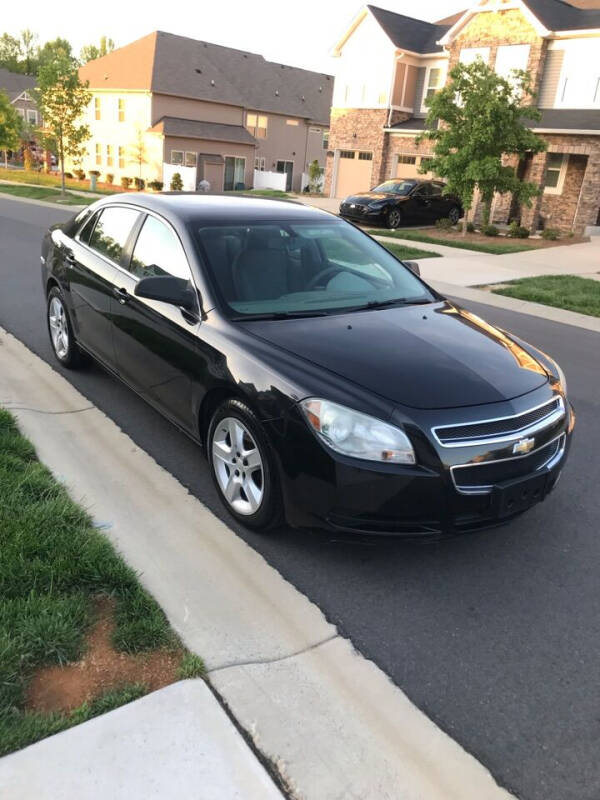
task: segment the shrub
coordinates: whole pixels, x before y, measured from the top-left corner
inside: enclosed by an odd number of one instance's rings
[[[499,230],[496,226],[489,224],[481,226],[481,230],[482,234],[491,237],[495,237],[499,235]]]
[[[548,228],[543,230],[542,235],[543,240],[549,240],[554,241],[560,239],[560,230],[553,228]]]
[[[468,222],[467,225],[467,232],[470,233],[475,233],[476,229],[474,223],[472,222]]]
[[[100,175],[100,171],[96,170],[90,170],[89,173],[90,177],[94,176],[99,177]]]
[[[173,191],[183,191],[183,183],[180,172],[177,172],[173,174],[170,184],[170,189]]]
[[[529,237],[530,233],[529,229],[519,224],[514,220],[509,227],[508,236],[511,238],[515,238],[524,239]]]
[[[145,187],[145,183],[144,179],[135,176],[134,181],[135,186],[138,191],[142,191]]]
[[[77,179],[81,181],[85,180],[85,172],[83,169],[79,168],[74,170],[74,174]]]
[[[111,173],[107,173],[106,176],[106,183],[109,184],[113,184],[114,180],[114,174]]]
[[[156,180],[149,181],[148,184],[148,188],[149,188],[154,191],[162,191],[164,185],[162,181],[155,179]]]
[[[435,221],[435,227],[439,229],[439,230],[448,231],[454,227],[452,223],[449,218],[440,218]]]
[[[73,179],[73,174],[70,172],[65,172],[64,174],[66,179]]]
[[[121,187],[125,189],[127,189],[130,187],[132,180],[130,177],[126,177],[124,176],[122,177],[121,178]]]

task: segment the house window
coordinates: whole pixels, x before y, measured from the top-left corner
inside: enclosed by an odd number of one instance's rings
[[[327,150],[329,146],[329,131],[325,131],[324,130],[322,139],[323,149]]]
[[[224,191],[243,190],[245,187],[245,158],[225,156],[224,187]]]
[[[416,156],[412,155],[400,154],[398,157],[398,164],[403,164],[416,165]]]
[[[118,102],[118,121],[120,122],[124,122],[125,120],[125,100],[119,97]]]
[[[22,108],[17,108],[17,113],[23,118],[25,118],[25,110]]]
[[[106,144],[106,166],[110,167],[113,166],[113,149],[112,145],[108,144],[107,146]]]
[[[547,161],[544,192],[550,194],[562,194],[569,158],[568,154],[554,153],[549,153],[547,157]]]
[[[95,97],[94,100],[94,113],[96,121],[101,119],[101,100],[99,97]]]
[[[369,161],[373,160],[373,156],[372,152],[368,152],[364,151],[366,152],[359,152],[358,155],[358,159],[361,160]]]
[[[119,145],[118,150],[118,163],[119,169],[123,169],[125,166],[125,156],[124,147]]]
[[[462,64],[469,65],[475,62],[479,57],[487,64],[489,61],[490,51],[490,47],[480,47],[478,48],[463,48],[460,53],[460,61]]]
[[[507,79],[511,79],[513,70],[526,70],[528,65],[530,45],[508,45],[498,47],[496,58],[495,71],[498,75]]]
[[[101,165],[102,162],[101,145],[102,144],[96,143],[95,148],[95,161],[96,165]]]
[[[171,165],[178,165],[183,166],[184,160],[184,151],[171,150]]]
[[[27,112],[27,122],[30,124],[37,125],[38,121],[38,114],[37,110],[33,109],[28,109]]]
[[[267,134],[267,117],[263,115],[259,115],[255,113],[247,113],[246,126],[249,132],[257,138],[266,138]]]
[[[261,171],[265,171],[266,165],[266,161],[265,157],[259,157],[255,158],[255,170]]]
[[[431,97],[441,88],[442,76],[442,67],[430,67],[428,71],[427,82],[422,104],[424,109],[426,106],[426,100]]]
[[[286,124],[290,126],[297,126],[299,125],[299,121],[296,119],[286,119]]]
[[[349,159],[354,159],[355,155],[354,151],[345,150],[341,150],[340,153],[340,158]]]
[[[197,167],[197,152],[192,152],[186,151],[185,156],[185,167]]]

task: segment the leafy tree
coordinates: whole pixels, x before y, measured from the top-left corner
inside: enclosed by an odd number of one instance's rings
[[[309,187],[312,192],[319,192],[321,188],[321,179],[324,171],[319,164],[318,160],[314,159],[309,165],[308,173],[309,177]]]
[[[22,72],[20,61],[21,61],[21,48],[19,40],[7,33],[3,33],[0,37],[0,66],[14,72]]]
[[[115,45],[113,40],[104,35],[100,37],[99,47],[94,44],[85,45],[80,52],[80,59],[82,63],[86,63],[91,60],[97,59],[106,55],[114,50]]]
[[[20,54],[22,71],[28,75],[33,75],[37,73],[39,47],[37,44],[37,34],[33,33],[30,29],[24,29],[20,35]]]
[[[78,66],[78,62],[72,52],[72,47],[69,41],[58,36],[56,39],[46,42],[38,51],[38,75],[43,68],[53,64],[55,62],[70,62],[72,67]]]
[[[524,119],[540,119],[540,113],[527,102],[534,97],[528,73],[515,70],[509,80],[500,76],[478,58],[471,65],[457,64],[450,73],[451,82],[427,100],[428,112],[425,132],[419,139],[427,138],[434,142],[434,154],[427,168],[446,180],[448,193],[454,193],[461,198],[465,212],[462,234],[466,235],[467,217],[473,203],[474,192],[477,186],[482,195],[488,221],[491,202],[495,192],[504,193],[511,192],[521,202],[529,205],[538,190],[535,184],[524,182],[518,178],[515,168],[505,163],[505,157],[512,155],[521,158],[528,152],[537,153],[546,149],[546,143],[525,126]]]
[[[138,127],[137,125],[134,139],[128,149],[129,153],[129,160],[138,165],[138,177],[141,178],[142,174],[142,166],[147,163],[147,151],[145,142],[144,133],[139,125]]]
[[[70,56],[64,55],[41,67],[38,78],[37,102],[44,121],[44,127],[41,131],[44,146],[56,153],[60,165],[61,175],[62,193],[65,193],[65,182],[64,165],[65,157],[81,158],[84,143],[90,136],[89,126],[80,122],[81,117],[91,100],[91,94],[80,81],[77,69]]]
[[[15,149],[19,146],[22,120],[12,105],[6,93],[0,90],[0,150],[4,150],[6,164],[7,151]]]

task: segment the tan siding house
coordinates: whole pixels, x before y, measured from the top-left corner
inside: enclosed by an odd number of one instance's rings
[[[255,169],[286,173],[289,189],[302,190],[302,176],[312,159],[325,164],[324,134],[328,128],[333,82],[333,77],[266,61],[262,56],[162,32],[156,32],[85,65],[80,71],[81,80],[89,82],[92,99],[86,118],[92,133],[82,165],[83,170],[99,169],[104,179],[108,173],[117,184],[122,176],[161,180],[163,163],[196,168],[196,182],[207,179],[213,192],[252,187]]]

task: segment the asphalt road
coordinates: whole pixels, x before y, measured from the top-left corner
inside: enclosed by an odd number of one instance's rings
[[[556,357],[565,369],[578,420],[570,461],[556,491],[541,505],[508,527],[427,546],[387,540],[334,539],[326,534],[285,529],[265,538],[236,526],[222,510],[209,479],[207,467],[197,447],[117,381],[95,366],[83,373],[64,372],[53,359],[46,333],[39,265],[39,245],[45,227],[67,217],[66,212],[0,199],[0,323],[51,364],[250,544],[301,591],[308,595],[358,648],[387,672],[417,705],[492,771],[497,780],[523,800],[598,800],[600,796],[600,490],[600,335],[487,306],[468,304],[477,314],[515,333]]]

